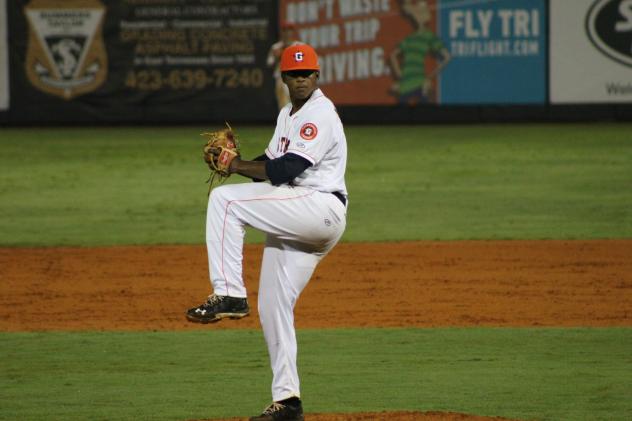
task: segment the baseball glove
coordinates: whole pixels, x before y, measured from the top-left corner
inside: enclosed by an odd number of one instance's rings
[[[227,128],[212,132],[205,132],[200,135],[206,137],[207,141],[203,148],[203,157],[211,172],[207,183],[210,182],[209,189],[213,184],[216,179],[221,183],[232,174],[229,170],[231,162],[237,157],[240,157],[239,142],[234,132],[228,123],[226,123]]]

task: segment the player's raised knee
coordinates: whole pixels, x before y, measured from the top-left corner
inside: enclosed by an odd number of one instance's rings
[[[225,202],[230,200],[230,185],[223,185],[215,187],[212,191],[209,198],[209,202],[214,203],[220,203]]]

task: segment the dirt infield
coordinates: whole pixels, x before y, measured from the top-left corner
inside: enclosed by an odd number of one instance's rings
[[[515,241],[364,243],[342,243],[321,264],[297,304],[295,324],[299,328],[355,327],[516,326],[632,326],[632,240],[606,241]],[[148,330],[209,329],[185,322],[183,310],[201,302],[210,291],[205,250],[203,246],[156,246],[150,247],[65,248],[0,248],[0,331],[93,330]],[[252,309],[251,316],[239,321],[227,321],[214,325],[213,329],[259,328],[256,304],[261,246],[247,246],[243,265]]]
[[[297,304],[296,323],[298,328],[361,327],[522,326],[632,326],[632,240],[605,241],[503,241],[366,243],[340,244],[321,264]],[[237,321],[224,321],[211,327],[186,323],[184,310],[200,303],[210,291],[205,250],[202,246],[79,248],[0,248],[0,331],[97,330],[171,330],[259,328],[256,304],[261,246],[247,246],[244,260],[245,276],[253,312],[250,317]],[[412,420],[459,420],[476,421],[501,419],[450,413],[391,412],[354,414],[308,414],[309,421]]]

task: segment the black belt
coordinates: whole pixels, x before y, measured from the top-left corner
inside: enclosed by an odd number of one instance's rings
[[[343,204],[344,205],[346,206],[346,199],[345,197],[342,193],[338,192],[332,192],[332,194],[338,198]]]

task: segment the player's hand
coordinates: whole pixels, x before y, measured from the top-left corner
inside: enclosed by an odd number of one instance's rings
[[[240,156],[239,142],[237,136],[226,122],[227,128],[211,132],[202,133],[202,136],[206,137],[207,141],[203,148],[203,157],[211,173],[207,182],[210,182],[209,193],[215,180],[222,182],[233,173],[231,166],[234,160]]]

